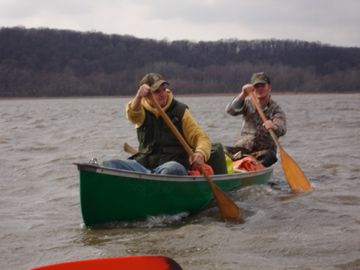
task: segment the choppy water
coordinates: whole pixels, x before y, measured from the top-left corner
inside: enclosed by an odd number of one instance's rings
[[[290,196],[280,165],[276,168],[273,181],[278,183],[277,188],[263,187],[253,187],[239,191],[232,195],[237,204],[246,210],[248,215],[245,225],[227,224],[219,221],[216,206],[193,217],[154,217],[144,222],[132,223],[109,229],[89,229],[83,228],[79,202],[79,183],[77,170],[72,162],[87,162],[92,156],[102,160],[115,157],[126,158],[121,146],[125,142],[136,145],[134,128],[126,120],[123,114],[123,108],[127,98],[39,99],[0,100],[0,265],[0,269],[27,269],[35,266],[71,260],[132,255],[163,255],[171,257],[180,263],[184,269],[220,269],[224,270],[251,269],[360,269],[360,94],[332,95],[274,95],[275,99],[281,104],[288,116],[288,134],[279,141],[283,147],[297,162],[311,181],[314,188],[314,193],[301,196]],[[213,140],[228,144],[235,141],[242,119],[224,114],[225,105],[231,100],[232,96],[211,96],[207,97],[178,97],[192,108],[192,112]]]

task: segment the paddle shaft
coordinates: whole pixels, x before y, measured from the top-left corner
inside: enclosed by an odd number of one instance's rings
[[[226,220],[230,220],[240,222],[244,222],[244,218],[242,216],[242,210],[233,202],[217,187],[203,167],[200,167],[199,169],[209,184],[213,193],[221,213],[222,218]],[[150,98],[164,121],[178,140],[184,149],[191,158],[193,158],[194,154],[192,150],[181,134],[178,130],[174,125],[169,117],[160,106],[153,93],[151,93]]]
[[[250,92],[251,98],[256,109],[260,117],[264,123],[268,120],[265,115],[261,107],[260,106],[259,102],[258,102],[254,92]],[[272,138],[278,149],[281,149],[281,146],[274,131],[272,129],[268,129],[268,131],[270,134]]]
[[[138,149],[135,148],[131,146],[127,143],[125,142],[123,146],[125,152],[129,153],[133,155],[138,153]]]
[[[271,129],[267,129],[277,147],[278,152],[279,152],[283,170],[289,185],[293,192],[311,192],[312,188],[309,181],[295,161],[281,146],[274,131]],[[260,117],[264,123],[268,120],[267,119],[260,106],[258,102],[254,92],[252,91],[250,95],[252,102],[256,109]]]

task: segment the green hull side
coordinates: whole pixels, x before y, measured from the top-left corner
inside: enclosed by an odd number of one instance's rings
[[[159,180],[149,179],[131,176],[100,173],[95,170],[84,170],[80,168],[80,191],[81,207],[83,219],[86,226],[92,226],[109,222],[118,221],[127,221],[144,219],[149,216],[165,214],[175,214],[183,212],[194,213],[204,208],[214,198],[208,183],[203,180],[189,180],[188,176],[184,181],[178,180],[175,181],[171,178],[167,179],[163,177]],[[265,184],[271,176],[273,170],[268,170],[266,173],[239,178],[234,177],[230,178],[223,177],[215,182],[219,188],[225,191],[237,189],[243,186]]]

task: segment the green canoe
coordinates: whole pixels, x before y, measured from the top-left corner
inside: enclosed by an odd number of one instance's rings
[[[84,222],[86,226],[92,226],[105,223],[120,221],[142,220],[149,216],[167,214],[171,215],[184,212],[191,214],[199,211],[208,205],[213,200],[213,195],[208,183],[202,176],[177,176],[146,174],[102,167],[97,165],[76,163],[80,174],[80,191],[81,209]],[[244,186],[266,184],[272,175],[273,167],[269,167],[259,171],[251,172],[229,174],[213,175],[211,177],[218,187],[225,192],[240,188]]]

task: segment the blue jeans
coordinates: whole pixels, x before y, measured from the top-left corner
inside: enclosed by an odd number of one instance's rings
[[[175,161],[170,161],[163,164],[159,166],[152,170],[150,170],[145,167],[135,160],[108,160],[110,161],[105,161],[101,164],[105,167],[111,168],[120,169],[145,173],[163,174],[168,175],[186,175],[188,174],[184,166],[179,163]]]

